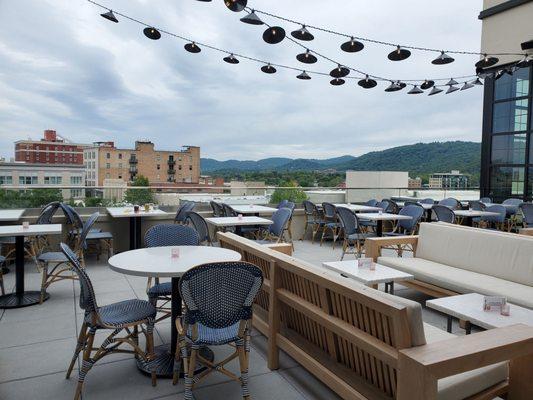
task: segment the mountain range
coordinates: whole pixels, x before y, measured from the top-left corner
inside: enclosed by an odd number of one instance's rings
[[[279,157],[267,158],[255,161],[244,161],[234,160],[220,161],[208,158],[201,158],[201,168],[203,173],[212,173],[218,171],[320,171],[332,169],[342,172],[348,170],[373,170],[408,171],[412,177],[439,172],[449,172],[453,169],[475,176],[479,175],[480,163],[481,144],[477,142],[455,141],[419,143],[390,148],[385,150],[367,153],[357,157],[349,155],[326,159],[295,159]]]

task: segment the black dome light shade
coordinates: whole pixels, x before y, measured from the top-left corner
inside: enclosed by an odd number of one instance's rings
[[[364,48],[364,44],[356,40],[352,37],[351,40],[346,42],[341,45],[341,49],[346,52],[356,52],[360,51]]]
[[[256,15],[255,10],[251,10],[251,12],[247,15],[240,19],[241,22],[253,25],[262,25],[264,24],[262,20]]]
[[[437,65],[443,65],[451,63],[455,61],[455,59],[448,55],[443,51],[441,51],[441,54],[436,58],[432,61],[432,64]]]
[[[437,87],[433,87],[431,91],[428,95],[428,96],[432,96],[440,93],[444,90]]]
[[[358,85],[366,89],[369,89],[374,88],[377,84],[378,83],[374,80],[369,78],[368,74],[365,78],[358,81]]]
[[[408,90],[408,94],[420,94],[425,92],[416,85],[414,85],[414,86],[409,92]]]
[[[304,53],[299,54],[296,56],[297,60],[303,63],[310,64],[316,63],[317,61],[317,57],[316,57],[312,54],[311,54],[309,50],[305,50],[307,51]]]
[[[496,57],[490,57],[486,54],[483,55],[485,56],[474,65],[478,68],[487,68],[492,66],[498,63],[499,61],[500,60]]]
[[[197,53],[201,52],[201,48],[194,42],[190,43],[188,43],[184,45],[185,50],[186,50],[191,53]]]
[[[295,38],[299,40],[308,41],[310,41],[314,39],[314,37],[307,29],[305,25],[301,25],[303,26],[299,29],[291,32],[291,35]]]
[[[152,27],[145,27],[143,31],[144,35],[150,39],[155,40],[156,40],[160,39],[161,35],[159,31],[156,29]]]
[[[276,44],[281,42],[285,37],[285,30],[282,28],[278,26],[267,28],[263,34],[263,40],[268,43],[271,44]]]
[[[525,55],[523,59],[519,62],[516,65],[520,68],[526,68],[530,65],[532,64],[533,59],[531,56],[532,55]]]
[[[270,74],[276,73],[277,70],[271,65],[269,64],[261,67],[261,71],[265,73]]]
[[[302,71],[302,73],[297,76],[298,79],[305,80],[309,80],[311,79],[311,75],[310,77],[306,72],[307,71]]]
[[[224,57],[223,60],[228,63],[233,64],[238,64],[239,62],[239,60],[232,54],[229,55],[231,56]]]
[[[244,10],[247,4],[247,0],[224,0],[224,3],[228,9],[235,12],[239,12]]]
[[[402,89],[402,87],[399,83],[390,81],[392,82],[391,83],[385,90],[387,92],[393,92],[398,91]]]
[[[432,80],[425,80],[420,86],[421,89],[425,90],[430,88],[434,86],[434,81]]]
[[[343,66],[339,65],[337,67],[333,69],[330,73],[330,77],[331,76],[335,78],[341,78],[346,76],[349,75],[350,71],[349,69]]]
[[[474,87],[475,85],[471,83],[465,82],[463,86],[462,86],[460,90],[462,91],[465,90],[469,89]]]
[[[388,54],[388,59],[392,61],[401,61],[406,59],[412,54],[409,50],[401,48],[400,46],[397,46],[397,49]]]
[[[445,84],[449,86],[455,85],[459,84],[458,83],[455,79],[452,78]]]
[[[108,12],[100,14],[102,17],[110,21],[117,23],[119,22],[117,18],[115,16],[112,10],[109,10]]]
[[[331,86],[332,85],[337,86],[343,85],[345,82],[346,81],[340,78],[336,78],[330,81]]]
[[[446,94],[449,94],[454,92],[458,90],[459,90],[459,88],[455,86],[451,85],[446,92]]]
[[[483,82],[481,82],[480,78],[476,78],[476,79],[470,82],[470,83],[474,85],[483,86]]]

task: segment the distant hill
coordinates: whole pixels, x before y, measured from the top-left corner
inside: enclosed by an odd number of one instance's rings
[[[391,148],[381,151],[372,152],[356,157],[348,155],[327,159],[307,159],[269,158],[256,161],[240,161],[236,160],[220,161],[212,159],[201,159],[202,172],[207,173],[224,170],[247,171],[266,171],[270,170],[289,171],[317,171],[329,169],[334,169],[338,171],[355,170],[380,170],[409,171],[411,176],[423,175],[438,172],[448,172],[454,169],[477,177],[479,175],[481,144],[477,142],[449,141],[447,142],[419,143]]]

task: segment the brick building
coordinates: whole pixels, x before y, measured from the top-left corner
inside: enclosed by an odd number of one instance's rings
[[[177,186],[185,184],[198,184],[200,177],[200,147],[187,146],[180,150],[170,151],[162,151],[156,150],[154,144],[149,141],[135,141],[135,149],[120,149],[115,147],[114,142],[106,142],[96,143],[91,147],[84,149],[84,162],[86,169],[86,178],[87,186],[104,186],[105,180],[120,179],[126,182],[130,182],[140,175],[147,177],[151,185],[164,186]]]
[[[56,130],[44,130],[44,137],[40,140],[20,140],[15,142],[15,161],[19,161],[31,164],[50,164],[73,165],[83,165],[83,149],[90,145],[72,143],[57,135]]]

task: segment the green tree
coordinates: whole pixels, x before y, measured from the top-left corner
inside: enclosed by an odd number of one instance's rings
[[[271,197],[270,203],[277,204],[283,200],[287,200],[296,203],[301,203],[308,198],[303,190],[296,187],[296,184],[293,182],[283,182],[280,186],[287,187],[295,187],[293,188],[289,188],[285,189],[279,188],[274,191]]]
[[[125,202],[135,205],[141,205],[149,203],[153,203],[153,197],[152,193],[150,189],[128,189],[125,194]],[[145,176],[139,175],[133,182],[132,186],[141,187],[149,187],[149,181]]]

